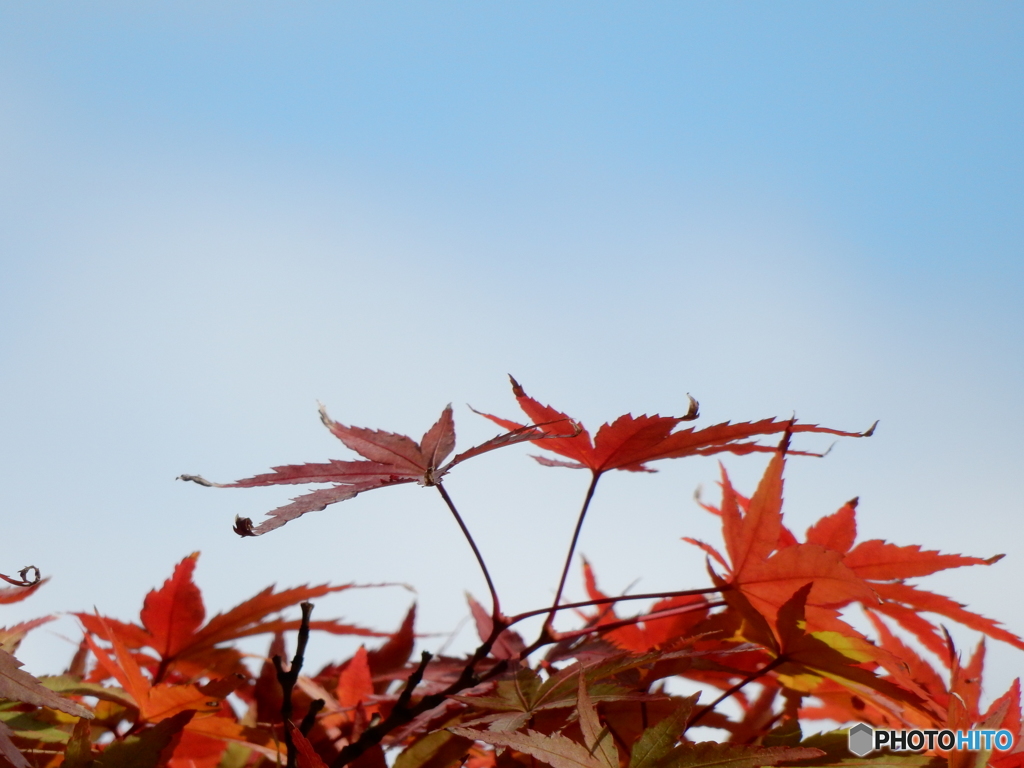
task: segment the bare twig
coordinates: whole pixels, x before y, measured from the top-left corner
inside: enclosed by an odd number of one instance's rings
[[[386,736],[397,728],[410,722],[418,716],[440,705],[450,696],[481,682],[475,671],[478,663],[486,658],[498,637],[507,626],[501,622],[495,622],[490,635],[476,650],[464,667],[458,679],[440,692],[422,697],[416,704],[410,703],[413,691],[420,681],[432,656],[424,651],[417,669],[411,674],[397,702],[387,717],[364,731],[357,740],[345,746],[331,764],[331,768],[342,768],[355,760],[370,748],[380,743]],[[504,672],[509,662],[504,660],[497,663],[486,675],[488,679]]]
[[[307,736],[315,723],[315,718],[324,707],[326,702],[322,699],[317,699],[312,701],[299,727],[299,731],[303,736]]]
[[[448,697],[502,674],[509,668],[509,660],[500,660],[483,674],[477,675],[476,666],[486,658],[500,634],[509,626],[508,620],[495,622],[487,639],[479,646],[468,660],[458,678],[445,689],[437,693],[424,696],[416,702],[412,702],[413,691],[422,679],[431,657],[426,651],[422,656],[420,663],[410,676],[402,693],[387,718],[366,729],[357,740],[344,747],[332,763],[330,768],[342,768],[355,760],[372,747],[380,743],[388,734],[426,712],[442,704]],[[594,627],[572,635],[597,632],[640,621],[655,619],[699,609],[718,607],[725,603],[715,602],[696,604],[636,617],[600,627]],[[555,638],[549,636],[540,638],[520,654],[519,659],[524,659],[538,647],[556,642]],[[719,591],[715,589],[686,591],[682,594],[700,594]],[[528,613],[534,615],[550,612],[550,607]]]
[[[272,660],[276,671],[277,679],[282,689],[283,695],[281,709],[284,737],[287,750],[287,768],[295,768],[297,763],[297,753],[290,725],[293,712],[292,694],[304,661],[304,655],[310,632],[310,618],[313,606],[310,602],[302,602],[300,606],[302,613],[301,623],[298,634],[296,651],[288,670],[284,670],[281,655],[275,655]],[[311,706],[311,710],[302,721],[300,731],[304,736],[312,726],[317,712],[324,706],[324,701],[317,699]]]
[[[785,655],[776,658],[759,670],[752,673],[739,682],[728,689],[724,692],[714,701],[700,710],[687,724],[683,731],[684,732],[693,726],[716,708],[721,702],[735,694],[748,684],[755,681],[786,661]]]
[[[409,677],[396,703],[395,707],[408,707],[413,692],[422,680],[427,666],[433,657],[428,651],[422,651],[420,662],[416,669]]]

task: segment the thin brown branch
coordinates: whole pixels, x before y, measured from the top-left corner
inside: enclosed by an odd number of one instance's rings
[[[501,621],[500,602],[494,585],[488,569],[480,551],[476,543],[449,495],[442,484],[438,483],[436,487],[453,515],[470,546],[475,556],[486,581],[492,600],[492,618],[496,628]]]
[[[508,619],[501,616],[498,597],[488,570],[476,544],[442,484],[436,486],[456,520],[473,551],[490,590],[493,603],[493,622],[490,634],[467,661],[458,678],[442,691],[421,697],[417,702],[412,703],[412,694],[424,675],[432,655],[424,652],[420,663],[410,676],[398,700],[387,717],[366,729],[357,740],[345,746],[331,763],[331,768],[343,768],[356,760],[370,748],[379,744],[392,732],[423,714],[441,705],[448,697],[502,674],[508,669],[509,660],[501,660],[480,676],[476,671],[477,665],[487,657],[500,634],[513,623],[546,613],[547,617],[538,638],[518,655],[521,661],[539,647],[646,621],[651,621],[691,612],[724,606],[724,601],[698,603],[642,615],[555,636],[551,633],[551,624],[556,613],[561,610],[600,605],[611,605],[620,601],[721,593],[730,587],[712,588],[605,598],[559,605],[584,520],[601,474],[595,473],[588,488],[567,554],[554,602],[551,607],[524,612]],[[687,728],[698,722],[723,701],[784,662],[781,656],[724,692],[719,698],[703,709],[688,723]]]
[[[559,642],[570,640],[590,634],[596,634],[647,621],[657,620],[700,610],[721,607],[727,604],[723,601],[688,605],[631,617],[601,625],[594,626],[566,633],[560,633],[558,638]]]
[[[295,768],[297,763],[297,752],[290,726],[293,709],[292,694],[304,661],[304,655],[310,632],[310,618],[313,606],[310,602],[301,602],[302,617],[298,634],[296,651],[288,670],[284,670],[281,655],[275,655],[272,660],[275,668],[278,682],[281,686],[283,695],[281,709],[284,738],[287,750],[287,768]],[[306,726],[307,716],[301,725]],[[300,730],[303,734],[308,733],[308,728],[304,731]],[[312,728],[312,721],[308,727]],[[324,706],[321,700],[320,707]]]
[[[487,657],[500,634],[509,626],[509,620],[501,619],[494,622],[490,634],[467,661],[458,678],[442,691],[424,696],[414,703],[412,699],[413,693],[423,676],[431,656],[424,652],[420,663],[410,676],[398,700],[387,717],[364,731],[357,740],[345,746],[331,764],[331,768],[342,768],[350,764],[396,729],[407,724],[420,715],[442,704],[448,697],[500,675],[508,669],[509,660],[500,660],[484,673],[477,675],[476,666]],[[623,624],[650,619],[655,619],[695,610],[722,606],[723,602],[696,604],[624,620]],[[538,647],[556,642],[555,637],[542,637],[519,655],[521,660]],[[716,589],[684,591],[680,595],[701,594],[720,591]],[[528,613],[532,616],[551,612],[550,607]],[[595,632],[614,628],[613,624],[584,631]],[[637,600],[645,596],[633,596]]]
[[[687,724],[683,731],[684,732],[694,725],[711,712],[723,701],[735,694],[748,684],[755,681],[786,661],[786,657],[783,655],[776,658],[760,669],[749,675],[738,683],[734,685],[721,694],[717,699],[710,704],[702,708]]]
[[[717,593],[732,589],[728,585],[722,588],[714,587],[689,590],[660,592],[618,596],[578,602],[561,604],[554,610],[559,611],[569,609],[597,606],[625,601],[647,599],[659,599]],[[540,608],[514,615],[507,620],[509,626],[527,618],[551,612],[551,607]]]
[[[396,703],[395,707],[408,707],[413,692],[422,680],[427,666],[433,657],[428,651],[421,652],[421,660],[417,668],[408,678],[405,686]]]
[[[548,616],[542,628],[541,637],[550,636],[551,627],[556,613],[559,609],[559,605],[580,533],[590,504],[595,492],[601,473],[594,472],[585,497],[573,534],[566,557],[559,583],[552,605],[548,612]]]
[[[422,655],[420,664],[410,677],[402,693],[386,719],[366,729],[356,741],[344,747],[331,764],[331,768],[342,768],[355,760],[369,749],[378,744],[395,729],[410,722],[418,716],[442,704],[449,696],[476,685],[482,680],[476,673],[476,665],[486,657],[506,625],[496,621],[489,636],[474,652],[455,681],[442,691],[422,697],[415,705],[411,703],[412,691],[421,680],[431,656],[427,652]],[[508,668],[508,660],[501,660],[490,669],[483,680],[501,674]]]

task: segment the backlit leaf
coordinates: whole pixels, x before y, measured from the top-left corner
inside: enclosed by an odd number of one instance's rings
[[[193,712],[183,712],[139,733],[108,745],[94,763],[94,768],[161,768],[169,759],[179,739],[183,729],[193,716]]]
[[[675,711],[655,725],[645,730],[632,748],[630,757],[629,768],[655,768],[660,760],[667,755],[679,740],[688,721],[699,694],[681,700]]]
[[[171,578],[166,581],[161,589],[151,591],[146,597],[140,616],[142,624],[154,640],[148,644],[164,658],[173,657],[190,642],[193,634],[203,623],[205,612],[201,594],[191,578],[199,553],[195,552],[184,559],[177,565]]]
[[[602,426],[592,440],[588,431],[582,428],[572,437],[565,436],[564,424],[575,422],[563,413],[528,396],[516,380],[510,377],[514,394],[520,407],[532,422],[546,432],[547,438],[537,446],[568,459],[570,463],[542,459],[541,463],[551,466],[587,467],[596,475],[614,469],[633,471],[653,471],[645,465],[651,461],[697,455],[711,455],[724,452],[743,454],[755,452],[772,452],[776,448],[755,443],[754,438],[790,432],[815,432],[854,437],[864,437],[872,433],[874,427],[863,433],[846,432],[817,426],[769,419],[739,424],[723,423],[700,430],[692,429],[673,431],[680,423],[698,418],[698,403],[689,395],[686,413],[681,417],[646,416],[634,417],[628,414]],[[482,412],[482,415],[507,429],[518,429],[524,426],[516,422]]]

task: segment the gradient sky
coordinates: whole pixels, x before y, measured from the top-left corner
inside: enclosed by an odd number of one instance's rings
[[[402,581],[417,585],[423,632],[450,632],[465,615],[463,590],[485,595],[470,553],[436,495],[411,485],[379,491],[308,516],[260,539],[240,540],[229,530],[235,513],[259,518],[289,491],[217,491],[173,481],[183,471],[227,482],[284,463],[351,457],[317,422],[318,398],[338,421],[420,435],[452,401],[462,446],[495,433],[463,404],[511,416],[516,410],[504,375],[512,371],[531,393],[593,426],[624,413],[682,413],[688,391],[702,402],[703,423],[791,415],[843,429],[882,425],[871,440],[841,442],[825,460],[793,460],[787,476],[787,520],[796,531],[859,494],[861,535],[974,555],[1008,554],[1001,563],[924,581],[1023,634],[1024,528],[1021,494],[1024,363],[1024,5],[1009,3],[216,3],[1,3],[0,16],[0,501],[4,516],[3,572],[34,562],[53,580],[28,602],[4,608],[4,624],[49,612],[97,609],[127,620],[184,555],[202,549],[198,575],[211,615],[273,583]],[[458,467],[447,484],[483,548],[510,611],[549,601],[587,478],[538,466],[516,447]],[[703,557],[679,536],[719,540],[713,520],[692,502],[697,486],[714,496],[715,461],[664,462],[658,475],[607,477],[580,545],[608,591],[705,586]],[[413,596],[398,588],[323,599],[316,613],[391,629]],[[60,670],[72,654],[75,623],[67,617],[30,637],[19,654],[36,673]],[[1022,652],[991,643],[988,695],[999,694],[1024,665]],[[741,488],[752,491],[765,459],[735,456],[724,461]],[[351,652],[350,641],[315,638],[309,656],[321,661]]]

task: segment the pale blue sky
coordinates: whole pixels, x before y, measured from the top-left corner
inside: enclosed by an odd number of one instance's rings
[[[531,392],[593,425],[624,412],[682,412],[687,391],[702,401],[705,423],[791,414],[846,429],[883,421],[873,440],[841,443],[828,459],[794,464],[787,489],[789,517],[797,530],[859,493],[863,535],[976,555],[1009,554],[995,567],[933,578],[933,586],[1024,633],[1016,586],[1024,580],[1021,492],[1024,361],[1023,162],[1024,9],[1013,3],[283,4],[0,3],[0,464],[6,571],[33,562],[54,578],[32,601],[5,609],[5,623],[51,611],[92,608],[127,619],[184,554],[203,549],[198,575],[213,613],[273,582],[405,580],[420,586],[423,631],[449,631],[463,615],[462,590],[484,591],[467,550],[435,495],[412,487],[383,490],[312,515],[260,540],[237,540],[229,526],[236,512],[256,518],[289,493],[208,490],[172,481],[182,471],[227,481],[283,463],[348,457],[315,419],[316,398],[340,421],[420,435],[451,400],[464,446],[494,432],[461,405],[514,414],[504,374],[512,371]],[[518,448],[459,467],[449,482],[515,610],[547,601],[586,480],[576,473],[538,468]],[[582,545],[608,589],[703,586],[703,560],[678,537],[718,538],[691,493],[717,476],[711,460],[667,465],[657,477],[609,477]],[[384,627],[396,625],[409,596],[397,592],[382,598],[339,596],[317,610]],[[37,673],[62,667],[72,648],[41,629],[21,653]],[[1022,668],[1020,652],[992,647],[992,694]],[[726,459],[741,487],[753,488],[762,459]],[[340,656],[349,645],[315,641],[316,659]]]

